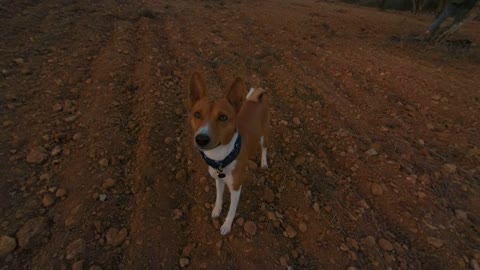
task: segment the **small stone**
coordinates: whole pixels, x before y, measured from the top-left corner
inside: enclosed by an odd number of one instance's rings
[[[109,163],[108,159],[104,158],[105,159],[102,159],[98,162],[101,167],[106,167],[110,164]]]
[[[288,265],[287,259],[283,256],[281,256],[279,260],[282,267],[287,267]]]
[[[376,196],[380,196],[383,195],[383,188],[379,185],[375,183],[372,183],[371,188],[371,193]]]
[[[68,227],[73,226],[77,224],[82,220],[85,209],[86,208],[82,205],[84,204],[79,204],[71,209],[67,216],[65,220],[65,226]]]
[[[429,185],[431,184],[431,180],[430,180],[429,176],[424,174],[425,175],[421,175],[419,178],[420,182],[424,185]]]
[[[12,126],[14,123],[15,122],[7,120],[3,122],[3,126],[6,127]]]
[[[113,241],[113,245],[115,246],[119,246],[124,243],[128,235],[128,231],[125,227],[118,232]]]
[[[447,174],[452,174],[456,172],[457,170],[457,166],[453,164],[444,164],[442,167],[442,171]]]
[[[77,258],[86,251],[86,241],[83,239],[77,239],[68,246],[66,250],[66,258],[67,260],[71,260]]]
[[[461,220],[467,220],[468,218],[467,214],[466,212],[462,210],[456,209],[455,212],[456,218],[460,219]]]
[[[12,61],[18,65],[23,65],[25,62],[26,61],[22,58],[16,58]]]
[[[471,259],[471,265],[473,270],[480,270],[480,266],[477,260],[473,259]]]
[[[239,226],[243,226],[245,222],[243,217],[239,217],[238,219],[237,217],[236,224]]]
[[[82,134],[81,133],[77,133],[73,135],[73,140],[76,141],[80,140],[82,136]]]
[[[365,209],[369,209],[370,207],[367,202],[363,199],[359,201],[358,204],[361,208]]]
[[[99,199],[102,203],[103,202],[107,199],[107,195],[105,194],[101,194],[99,195]]]
[[[245,232],[246,232],[251,235],[252,235],[252,236],[256,234],[257,228],[256,224],[252,221],[247,221],[246,223],[245,221],[244,228]]]
[[[56,146],[55,145],[51,151],[51,154],[52,156],[56,156],[61,153],[62,149],[61,146],[57,145]]]
[[[293,123],[298,126],[299,125],[301,125],[301,122],[299,118],[298,117],[294,117],[293,119]]]
[[[52,106],[52,110],[55,112],[61,111],[63,108],[61,104],[57,103],[56,104]]]
[[[316,202],[313,204],[313,208],[316,213],[319,213],[320,212],[320,208],[318,202]]]
[[[441,98],[441,96],[439,95],[433,95],[432,98],[432,100],[440,100]]]
[[[84,260],[78,260],[80,261],[75,261],[77,262],[73,263],[72,268],[72,270],[83,270],[84,264]]]
[[[276,218],[275,214],[273,212],[269,211],[268,210],[267,214],[266,214],[268,219],[271,220],[275,220]]]
[[[178,171],[177,172],[175,176],[175,179],[179,181],[186,181],[187,179],[187,175],[185,170],[183,169],[182,169]]]
[[[110,245],[114,245],[115,239],[115,238],[119,232],[120,231],[116,228],[110,228],[107,232],[106,236],[107,244]]]
[[[288,126],[288,122],[284,120],[280,120],[278,123],[279,125]]]
[[[271,203],[273,202],[275,197],[274,198],[274,193],[272,189],[267,186],[264,189],[263,198],[266,202]]]
[[[42,205],[47,208],[48,207],[52,206],[55,202],[55,198],[52,194],[48,193],[44,195],[42,201]]]
[[[443,246],[444,244],[444,242],[440,239],[433,237],[427,237],[427,242],[433,246],[437,248],[439,248]]]
[[[189,262],[190,262],[188,258],[183,257],[182,259],[181,257],[179,263],[181,268],[184,268],[188,266]]]
[[[386,251],[390,251],[393,250],[393,245],[387,240],[382,238],[382,239],[379,240],[378,243],[381,248]]]
[[[64,120],[65,122],[70,123],[74,122],[78,117],[78,115],[71,115],[73,116],[66,117]]]
[[[377,150],[373,149],[375,148],[370,148],[367,152],[366,150],[366,154],[370,156],[376,156],[378,154]]]
[[[304,165],[304,164],[306,160],[306,158],[304,157],[297,157],[294,162],[296,167],[300,166]]]
[[[56,192],[55,196],[58,198],[65,197],[67,193],[66,189],[63,188],[59,188]]]
[[[303,233],[307,231],[307,227],[306,223],[305,223],[302,221],[301,221],[298,226],[299,231]]]
[[[372,248],[376,246],[376,241],[374,237],[372,236],[368,236],[364,238],[361,241],[362,243],[368,247]]]
[[[39,146],[34,148],[27,154],[26,161],[27,163],[34,164],[38,164],[36,165],[43,163],[48,157],[48,152],[43,147]]]
[[[182,256],[185,257],[190,257],[192,251],[195,246],[196,245],[191,243],[189,244],[182,249]]]
[[[4,257],[8,255],[15,250],[16,246],[17,246],[17,242],[15,238],[6,235],[2,235],[1,237],[0,235],[0,257]]]
[[[297,233],[293,228],[292,226],[288,225],[287,226],[285,231],[288,238],[294,238],[297,234]]]
[[[21,248],[26,249],[30,249],[38,245],[46,238],[45,235],[48,231],[48,219],[44,217],[39,217],[28,220],[25,224],[16,234],[18,240],[18,244]]]
[[[116,180],[112,178],[107,178],[102,185],[102,188],[107,190],[111,188],[116,185]]]
[[[174,140],[174,139],[170,137],[166,137],[168,138],[165,138],[164,143],[168,145],[170,145]]]

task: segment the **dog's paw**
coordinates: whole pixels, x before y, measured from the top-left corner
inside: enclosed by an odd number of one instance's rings
[[[225,235],[229,233],[231,231],[232,221],[226,220],[223,225],[222,225],[220,229],[221,235]]]
[[[267,162],[261,162],[261,168],[263,169],[267,169],[268,167],[268,166]]]
[[[215,207],[213,209],[211,214],[212,218],[217,218],[220,214],[222,210],[222,207],[220,206],[215,205]]]

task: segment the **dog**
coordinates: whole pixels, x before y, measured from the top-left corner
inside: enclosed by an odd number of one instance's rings
[[[193,73],[190,82],[190,120],[194,136],[194,144],[207,164],[210,175],[215,179],[216,187],[216,198],[214,207],[211,214],[212,218],[217,218],[222,210],[224,187],[228,186],[230,193],[230,206],[224,222],[220,229],[221,235],[229,234],[235,216],[240,197],[244,176],[249,160],[257,150],[261,148],[261,168],[267,168],[267,147],[269,143],[269,127],[270,119],[266,91],[260,88],[256,89],[252,88],[247,92],[246,83],[240,78],[236,78],[223,97],[219,98],[209,98],[206,93],[206,84],[199,73]]]

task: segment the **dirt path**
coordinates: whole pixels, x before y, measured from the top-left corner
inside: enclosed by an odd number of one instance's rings
[[[234,269],[378,269],[477,269],[480,261],[480,177],[480,98],[478,73],[480,50],[474,45],[466,55],[459,49],[426,47],[411,38],[428,24],[430,17],[317,1],[124,1],[47,1],[0,2],[1,47],[0,116],[4,132],[0,132],[0,205],[0,269]],[[209,218],[216,189],[192,144],[188,123],[187,88],[189,77],[194,70],[204,72],[211,94],[221,95],[236,75],[245,78],[249,85],[268,88],[271,99],[273,145],[269,151],[270,167],[266,172],[258,168],[259,159],[252,161],[232,232],[227,238],[219,235],[221,221]],[[480,42],[478,21],[462,29],[457,38],[470,38],[475,44]],[[252,220],[258,228],[253,236],[245,232],[242,225]]]

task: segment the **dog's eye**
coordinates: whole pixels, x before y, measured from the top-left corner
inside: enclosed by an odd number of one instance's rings
[[[201,117],[201,116],[200,112],[195,112],[194,115],[195,118],[200,119]]]
[[[219,121],[227,121],[228,119],[229,118],[225,115],[219,115],[218,118]]]

